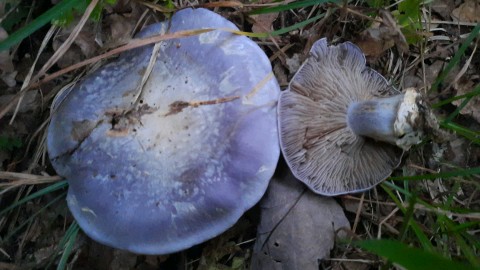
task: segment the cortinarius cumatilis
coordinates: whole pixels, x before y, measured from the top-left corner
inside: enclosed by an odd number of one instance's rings
[[[365,56],[358,47],[348,41],[336,46],[327,46],[327,39],[322,39],[313,44],[308,58],[291,81],[287,90],[282,92],[278,106],[279,128],[281,148],[284,156],[294,175],[317,193],[330,196],[367,190],[387,178],[400,163],[403,152],[422,140],[426,124],[425,118],[431,116],[419,93],[413,89],[406,89],[402,94],[389,84],[381,74],[366,66]]]
[[[87,235],[104,244],[142,254],[164,254],[182,250],[218,235],[233,225],[245,211],[257,203],[264,193],[276,166],[279,156],[276,109],[279,87],[272,73],[270,62],[258,45],[246,37],[222,30],[215,30],[193,36],[163,41],[156,46],[150,45],[124,53],[117,59],[89,75],[69,92],[60,95],[54,103],[47,141],[49,155],[56,172],[68,180],[69,188],[67,199],[68,205],[76,220]],[[184,9],[174,14],[170,21],[149,26],[136,36],[141,38],[164,33],[209,28],[239,30],[233,24],[214,12],[203,9]]]

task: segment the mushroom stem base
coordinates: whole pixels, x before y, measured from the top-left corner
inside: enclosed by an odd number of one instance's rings
[[[423,137],[422,113],[420,109],[421,99],[421,95],[414,88],[409,88],[402,94],[389,97],[353,103],[349,106],[347,114],[347,122],[349,127],[355,134],[396,145],[405,150],[409,149],[411,145],[420,143]]]

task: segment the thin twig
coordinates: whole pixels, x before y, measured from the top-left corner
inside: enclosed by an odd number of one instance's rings
[[[363,207],[364,197],[365,199],[365,193],[362,193],[358,207],[356,213],[355,219],[352,230],[355,234],[359,221],[360,221],[360,217],[361,211]]]

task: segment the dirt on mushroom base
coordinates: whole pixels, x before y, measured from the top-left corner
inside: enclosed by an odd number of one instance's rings
[[[70,260],[75,269],[123,269],[154,269],[159,267],[201,269],[217,267],[241,268],[249,264],[258,218],[257,208],[246,214],[237,225],[226,233],[198,247],[170,256],[138,256],[101,246],[80,235],[72,249],[74,254]],[[3,253],[0,266],[13,269],[17,266],[42,269],[55,257],[54,264],[58,263],[57,248],[65,232],[65,228],[72,220],[62,200],[54,200],[62,193],[57,191],[24,205],[15,215],[9,214],[6,221],[0,225],[4,236],[2,248],[8,256]],[[356,14],[367,14],[365,9],[358,7],[350,7],[355,13],[344,13],[337,11],[323,20],[275,38],[274,43],[270,38],[259,41],[263,49],[270,55],[277,78],[284,78],[284,87],[295,71],[292,61],[301,61],[310,44],[323,35],[334,41],[357,40],[361,32],[369,29],[369,21]],[[448,23],[434,25],[443,29],[432,33],[436,36],[426,45],[430,52],[424,55],[424,65],[416,60],[415,56],[420,50],[420,44],[410,46],[410,56],[400,56],[396,49],[373,53],[377,58],[368,60],[369,65],[405,87],[431,85],[445,64],[445,58],[452,56],[458,49],[459,43],[446,40],[451,37],[457,37],[472,30],[467,26],[458,27]],[[4,171],[23,172],[30,168],[26,175],[40,175],[45,172],[52,173],[51,169],[36,154],[41,152],[42,143],[38,143],[36,131],[48,116],[38,94],[33,104],[28,103],[24,111],[20,110],[11,125],[7,124],[13,114],[9,114],[0,121],[0,155]],[[397,238],[402,226],[402,216],[392,201],[380,188],[375,192],[367,193],[365,199],[358,195],[341,197],[342,202],[357,235],[379,235],[385,238]],[[479,166],[480,152],[467,138],[459,137],[444,145],[427,145],[410,153],[399,172],[403,171],[410,175],[417,175],[455,165],[463,168]],[[453,205],[479,210],[478,191],[470,185],[463,185],[453,193],[447,193],[458,184],[452,181],[433,181],[427,182],[410,183],[425,200],[440,204],[448,200],[448,194],[454,199]],[[456,66],[444,83],[453,87],[444,87],[430,97],[433,102],[455,95],[457,91],[469,83],[478,81],[478,61],[474,60],[463,71],[461,65]],[[361,269],[378,264],[377,258],[355,249],[338,246],[332,254],[332,260],[322,262],[324,268],[328,266]],[[30,38],[35,42],[27,45],[23,44],[17,52],[13,67],[17,72],[17,85],[22,83],[35,55],[26,56],[27,52],[37,51],[43,36],[37,33]],[[308,8],[289,12],[281,12],[281,19],[274,21],[272,27],[278,29],[307,20],[314,9]],[[240,8],[222,8],[217,11],[247,30],[253,23],[245,21]],[[35,185],[31,191],[29,186],[2,194],[2,206],[12,205],[18,193],[21,197],[46,186]],[[439,5],[432,7],[439,19],[451,22],[449,5],[455,7],[454,1],[443,1],[444,6]],[[425,228],[432,227],[434,216],[425,209],[418,208],[417,213],[418,222]],[[7,88],[2,81],[1,92],[0,108],[4,107],[19,88]],[[124,9],[111,11],[124,22],[137,23],[130,15],[138,11]],[[473,130],[479,130],[479,123],[467,115],[456,118],[457,122]],[[382,36],[368,41],[381,45],[391,42],[396,37]],[[52,89],[69,81],[71,77],[62,77],[55,84],[43,85],[42,89]],[[50,49],[42,55],[40,67],[54,51]],[[455,221],[463,219],[470,220],[468,216],[452,215]],[[454,111],[455,106],[444,108],[445,116]],[[29,218],[40,209],[44,210],[29,223]],[[15,186],[15,181],[4,181],[5,187]],[[70,54],[74,62],[78,62],[78,54]],[[342,256],[346,256],[348,261],[335,261]],[[111,29],[102,33],[123,32]],[[36,178],[32,180],[21,183],[35,184]],[[29,147],[29,139],[35,135],[33,142]],[[435,233],[424,229],[429,236]],[[327,10],[327,6],[321,6],[320,10]],[[418,75],[425,69],[425,76]],[[25,222],[29,226],[18,227]],[[21,228],[18,232],[13,233],[15,228]],[[4,180],[12,176],[2,176]]]

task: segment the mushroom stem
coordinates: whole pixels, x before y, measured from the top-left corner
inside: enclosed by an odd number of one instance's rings
[[[402,94],[390,97],[351,103],[348,109],[347,116],[347,122],[349,127],[355,134],[396,145],[407,151],[413,144],[417,144],[421,142],[423,135],[421,108],[421,96],[415,89],[409,88]]]

